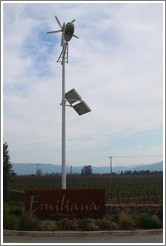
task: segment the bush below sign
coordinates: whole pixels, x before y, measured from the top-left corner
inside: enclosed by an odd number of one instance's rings
[[[54,190],[25,190],[25,212],[29,212],[35,214],[38,218],[45,219],[52,219],[65,216],[74,217],[81,217],[102,218],[105,214],[105,189],[58,189]]]

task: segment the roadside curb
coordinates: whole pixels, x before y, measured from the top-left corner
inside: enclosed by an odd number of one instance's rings
[[[143,235],[150,235],[154,234],[159,235],[163,234],[163,229],[154,229],[152,230],[130,230],[106,231],[24,231],[8,230],[4,230],[3,233],[4,236],[17,236],[36,237],[81,237],[92,236],[90,237],[97,236],[105,236],[112,235],[116,236]]]

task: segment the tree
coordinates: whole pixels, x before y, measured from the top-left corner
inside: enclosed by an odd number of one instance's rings
[[[93,174],[91,165],[86,165],[82,168],[81,173],[81,175],[89,176]]]
[[[10,162],[10,159],[8,146],[7,142],[4,142],[3,145],[3,187],[4,197],[7,193],[9,184],[11,180],[11,177],[15,174],[13,170],[12,171],[12,166]]]

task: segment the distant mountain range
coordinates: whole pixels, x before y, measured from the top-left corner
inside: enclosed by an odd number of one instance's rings
[[[61,173],[61,166],[59,165],[50,164],[34,163],[12,163],[13,167],[12,168],[16,174],[21,175],[36,174],[37,168],[41,170],[43,174],[57,173]],[[134,171],[146,170],[153,171],[163,171],[163,161],[160,162],[151,164],[140,164],[137,166],[116,166],[112,168],[112,171],[118,174],[119,173],[122,171],[124,172],[129,170]],[[103,166],[95,167],[97,166],[92,166],[93,173],[100,173],[98,174],[110,173],[110,167],[108,166]],[[82,167],[84,166],[72,166],[72,170],[71,170],[71,166],[67,166],[66,168],[66,172],[68,175],[72,171],[73,175],[75,173],[81,173]]]

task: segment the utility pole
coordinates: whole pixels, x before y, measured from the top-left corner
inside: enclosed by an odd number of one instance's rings
[[[112,158],[114,157],[109,156],[111,157],[107,157],[110,158],[110,173],[112,176]]]

